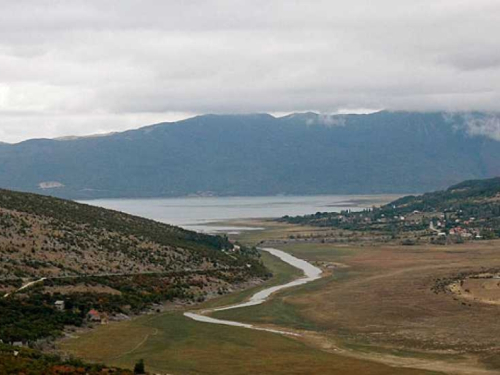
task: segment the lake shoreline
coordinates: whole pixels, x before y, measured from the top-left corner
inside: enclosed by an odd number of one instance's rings
[[[202,232],[209,232],[214,230],[214,223],[257,218],[266,219],[313,214],[317,212],[326,212],[348,210],[360,210],[377,205],[388,203],[394,199],[396,195],[321,195],[319,196],[282,196],[260,197],[206,197],[186,198],[106,199],[79,201],[82,203],[123,212],[191,230]],[[215,232],[231,232],[232,228],[223,227]]]

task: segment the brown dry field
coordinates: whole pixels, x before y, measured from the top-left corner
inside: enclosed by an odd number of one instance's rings
[[[434,293],[431,289],[437,278],[449,276],[465,270],[472,270],[493,265],[500,266],[499,243],[483,243],[479,244],[448,247],[433,247],[429,246],[418,248],[385,247],[348,250],[335,260],[350,267],[336,271],[339,275],[313,294],[306,297],[295,297],[294,302],[304,307],[304,302],[310,303],[314,306],[322,305],[320,309],[304,309],[308,316],[319,325],[340,333],[346,329],[357,337],[374,342],[387,342],[405,346],[436,350],[443,349],[470,350],[497,347],[500,334],[499,311],[497,307],[481,303],[463,304],[451,295]],[[332,258],[318,256],[324,261]]]
[[[458,298],[468,301],[482,302],[489,304],[500,305],[500,279],[496,278],[486,279],[478,279],[471,278],[463,280],[463,283],[456,282],[451,285],[450,289]]]
[[[500,266],[500,241],[484,241],[448,246],[433,245],[403,246],[395,244],[380,245],[352,244],[343,246],[336,244],[290,242],[274,246],[324,267],[330,275],[307,287],[284,293],[274,300],[274,304],[283,303],[295,310],[296,319],[339,348],[346,350],[346,354],[396,363],[422,362],[417,367],[447,371],[451,373],[500,373],[500,306],[484,303],[479,300],[465,300],[449,292],[436,294],[432,289],[437,279],[452,277],[463,271],[480,272],[485,269]],[[262,233],[265,239],[286,238],[290,233],[311,232],[311,228],[277,225]],[[278,323],[279,319],[271,314],[248,320],[256,322]],[[240,234],[240,240],[249,243],[260,237],[258,233]],[[345,267],[335,267],[335,263],[340,263]]]
[[[146,358],[150,368],[162,372],[189,374],[240,373],[251,369],[255,374],[313,374],[423,373],[427,370],[450,374],[500,374],[500,323],[500,306],[474,301],[467,301],[450,292],[435,293],[432,289],[438,279],[451,278],[462,272],[476,272],[500,266],[500,241],[485,241],[446,246],[433,245],[403,246],[395,244],[370,244],[366,242],[344,245],[318,242],[314,240],[290,241],[290,235],[324,235],[325,229],[272,223],[267,220],[231,222],[231,226],[264,226],[266,230],[245,232],[232,238],[246,244],[267,243],[316,264],[324,269],[324,277],[312,283],[280,292],[264,304],[245,308],[218,312],[214,316],[271,327],[278,327],[303,334],[297,339],[261,332],[194,322],[177,314],[168,314],[103,327],[64,344],[65,350],[84,358],[127,367],[131,367],[138,358]],[[261,363],[255,360],[266,355],[272,356]],[[140,330],[140,335],[131,328]]]

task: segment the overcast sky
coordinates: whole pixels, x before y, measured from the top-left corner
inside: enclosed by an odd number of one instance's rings
[[[89,1],[0,0],[0,141],[13,142],[29,138],[88,134],[121,130],[167,120],[175,120],[202,113],[237,113],[260,112],[283,113],[312,110],[328,113],[366,109],[423,110],[477,110],[498,111],[500,96],[500,0],[347,0],[336,1],[246,0],[217,1],[145,0]]]

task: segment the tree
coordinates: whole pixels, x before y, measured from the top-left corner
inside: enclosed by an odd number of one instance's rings
[[[144,361],[145,360],[141,359],[135,364],[134,369],[134,374],[145,374],[145,366]]]

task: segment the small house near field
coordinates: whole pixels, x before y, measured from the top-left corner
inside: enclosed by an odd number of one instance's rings
[[[101,322],[101,315],[97,310],[93,309],[87,313],[87,320],[93,322]]]

